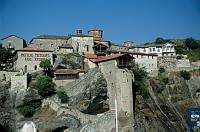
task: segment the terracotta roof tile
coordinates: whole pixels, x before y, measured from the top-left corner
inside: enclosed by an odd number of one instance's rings
[[[126,54],[112,54],[114,55],[104,56],[96,56],[96,58],[94,57],[95,58],[84,56],[87,58],[91,61],[94,62],[99,62],[106,61],[119,58],[120,57]],[[93,53],[93,55],[94,55],[94,54]],[[92,55],[91,54],[91,56],[92,56]],[[133,56],[133,58],[134,58],[134,57]]]
[[[97,55],[90,53],[85,53],[84,51],[83,55],[85,58],[90,59],[97,59]]]

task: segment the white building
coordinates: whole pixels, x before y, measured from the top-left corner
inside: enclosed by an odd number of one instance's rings
[[[157,54],[159,56],[174,56],[176,55],[175,46],[175,45],[171,43],[167,43],[162,45],[152,44],[153,45],[149,44],[151,45],[143,45],[136,47],[130,48],[129,51],[133,52],[137,52],[149,54]]]
[[[33,45],[29,45],[28,47],[16,50],[14,53],[14,59],[13,57],[14,63],[14,70],[17,71],[21,71],[21,70],[26,73],[27,72],[34,72],[39,70],[43,70],[39,67],[39,65],[42,60],[48,59],[52,62],[50,63],[53,64],[53,57],[52,52],[54,51],[38,48],[34,47]]]

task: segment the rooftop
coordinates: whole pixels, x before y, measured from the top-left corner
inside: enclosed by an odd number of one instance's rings
[[[94,54],[89,54],[91,55],[85,54],[84,53],[84,57],[88,59],[93,62],[101,62],[111,60],[116,59],[122,56],[127,55],[129,54],[114,54],[106,56],[98,56]],[[133,58],[135,57],[129,56]]]
[[[58,74],[56,75],[61,74],[77,74],[83,70],[77,69],[76,70],[70,69],[56,69],[54,73],[54,74]]]
[[[42,48],[35,47],[33,44],[29,44],[28,47],[26,47],[21,49],[15,50],[18,51],[29,51],[32,52],[30,51],[41,52],[52,52],[54,51],[44,49]]]
[[[32,38],[35,39],[68,39],[70,37],[68,36],[64,36],[50,35],[40,35]]]
[[[12,35],[14,34],[10,35],[1,39],[2,40],[3,40],[10,37],[14,36],[20,39],[24,40],[24,39],[16,35]]]

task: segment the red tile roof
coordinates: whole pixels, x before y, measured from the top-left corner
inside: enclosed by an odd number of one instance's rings
[[[21,49],[15,50],[18,51],[27,51],[34,52],[32,51],[39,52],[53,52],[53,51],[40,48],[36,47],[32,44],[29,44],[28,47],[26,47]]]
[[[97,62],[101,62],[110,60],[119,58],[120,57],[126,54],[116,54],[105,56],[96,56],[95,54],[91,54],[89,55],[85,55],[83,56],[91,61],[96,63]],[[92,57],[95,56],[97,57]]]
[[[90,53],[85,53],[84,51],[83,55],[85,58],[90,59],[97,59],[97,55]]]

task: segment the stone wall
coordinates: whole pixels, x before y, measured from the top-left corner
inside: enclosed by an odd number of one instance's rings
[[[180,68],[179,67],[181,68],[182,67],[191,67],[190,64],[190,63],[189,59],[180,59],[176,61],[176,67]]]
[[[22,73],[18,72],[12,72],[4,71],[0,71],[0,81],[3,81],[1,80],[6,81],[10,81],[11,80],[11,76],[14,76]]]
[[[166,69],[175,68],[176,66],[176,57],[158,57],[158,68],[163,67]]]
[[[133,54],[133,57],[135,57],[135,62],[141,67],[147,68],[146,69],[146,70],[149,74],[151,76],[157,76],[158,74],[157,59],[158,57],[154,55],[144,55],[146,54],[142,55],[138,54]]]
[[[14,56],[18,59],[14,62],[14,69],[17,71],[23,70],[25,73],[25,71],[29,72],[33,72],[37,71],[42,70],[39,65],[42,60],[49,59],[52,65],[53,63],[53,56],[52,52],[36,52],[22,51],[18,51],[16,55]],[[26,65],[26,69],[25,67]]]
[[[59,51],[59,46],[64,45],[62,44],[67,44],[67,39],[44,39],[34,38],[31,43],[35,45],[36,47],[43,48],[45,49],[54,51],[54,53],[58,53]]]
[[[68,43],[70,43],[75,50],[76,52],[78,48],[78,51],[79,53],[86,52],[94,53],[93,48],[94,43],[93,38],[94,37],[81,37],[71,36],[73,37],[69,38]]]
[[[134,81],[133,76],[130,71],[129,71],[125,69],[120,69],[117,67],[117,63],[116,60],[110,60],[112,61],[101,62],[99,65],[100,69],[104,76],[107,82],[107,86],[109,99],[109,106],[111,110],[114,109],[115,109],[115,98],[116,96],[118,112],[119,111],[123,111],[128,113],[126,114],[133,114],[133,107],[132,86],[132,82]]]
[[[11,90],[15,90],[16,92],[16,90],[27,89],[27,74],[23,75],[19,76],[21,75],[18,76],[11,76]]]

